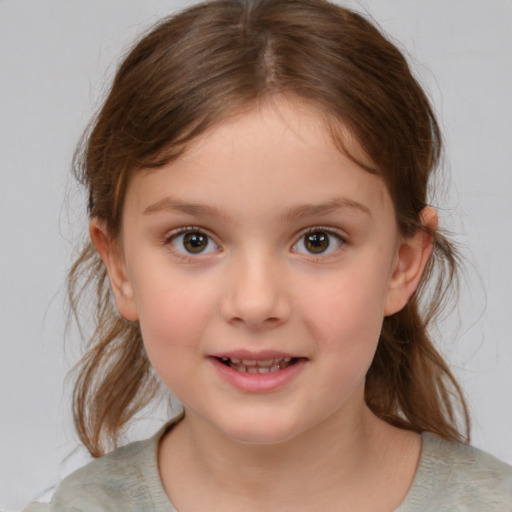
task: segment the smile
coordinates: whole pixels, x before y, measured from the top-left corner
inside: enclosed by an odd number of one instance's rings
[[[254,374],[259,374],[274,373],[284,369],[295,363],[295,358],[287,357],[261,360],[243,359],[232,357],[220,357],[219,360],[225,365],[240,372]]]
[[[308,358],[286,353],[280,353],[276,351],[264,351],[257,353],[253,353],[243,350],[230,353],[219,353],[208,357],[220,378],[231,386],[246,393],[266,393],[276,391],[288,385],[302,374],[309,364]]]

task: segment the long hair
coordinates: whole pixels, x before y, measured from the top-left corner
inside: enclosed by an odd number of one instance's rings
[[[75,174],[89,191],[88,216],[102,220],[113,238],[119,235],[126,188],[132,174],[142,169],[161,167],[180,156],[189,143],[209,128],[272,94],[287,94],[308,101],[321,112],[339,149],[353,158],[345,144],[347,129],[375,166],[365,170],[382,175],[393,201],[399,230],[406,236],[421,228],[418,216],[427,203],[427,183],[438,165],[441,152],[441,134],[427,96],[414,78],[403,55],[376,27],[359,14],[322,0],[219,0],[199,4],[160,22],[131,49],[120,65],[106,101],[80,143],[75,156]],[[459,386],[429,336],[428,327],[444,304],[450,284],[457,282],[457,255],[450,242],[439,232],[432,233],[435,248],[419,288],[402,311],[385,318],[375,358],[366,377],[365,400],[372,411],[389,423],[418,432],[429,431],[449,440],[469,440],[469,422],[467,409]],[[71,307],[77,318],[89,288],[94,290],[96,326],[80,364],[74,392],[74,420],[80,438],[94,457],[103,454],[108,446],[115,446],[121,431],[133,415],[153,399],[159,388],[144,350],[139,325],[122,319],[114,307],[105,268],[98,254],[89,241],[69,273],[68,286]],[[461,410],[466,432],[461,433],[457,421],[457,410]],[[428,282],[428,300],[422,299]]]

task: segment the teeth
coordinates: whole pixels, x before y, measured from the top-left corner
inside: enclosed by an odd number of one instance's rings
[[[264,360],[259,360],[241,359],[233,357],[221,357],[220,359],[229,366],[234,369],[243,373],[258,374],[274,373],[289,366],[292,358],[288,357]]]
[[[271,367],[274,362],[273,358],[268,360],[261,360],[257,362],[257,365],[261,367]]]

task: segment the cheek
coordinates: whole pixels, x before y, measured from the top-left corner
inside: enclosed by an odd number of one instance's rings
[[[180,372],[181,368],[186,369],[187,359],[194,350],[197,355],[198,346],[205,329],[215,309],[215,298],[200,286],[193,283],[176,278],[164,283],[159,279],[152,282],[145,281],[144,287],[136,290],[137,304],[140,325],[144,343],[148,356],[155,370],[162,380],[167,384],[166,377]]]
[[[387,288],[387,281],[382,277],[383,273],[376,269],[371,270],[371,265],[348,272],[341,272],[336,275],[328,275],[318,280],[315,286],[309,289],[308,294],[304,297],[308,302],[308,307],[316,312],[315,316],[324,317],[324,321],[328,323],[341,321],[350,324],[358,324],[363,329],[369,324],[376,322],[381,323],[384,316]]]
[[[322,386],[321,395],[332,401],[333,409],[353,398],[357,401],[361,395],[357,390],[363,391],[367,373],[375,356],[382,324],[382,319],[379,314],[370,318],[367,313],[367,301],[363,300],[363,296],[357,297],[341,296],[338,301],[334,297],[327,308],[320,308],[318,304],[317,321],[314,327],[316,331],[314,335],[317,339],[318,361],[323,363],[317,366],[317,374],[315,378]]]
[[[327,280],[319,284],[316,290],[304,297],[303,310],[308,312],[305,316],[308,328],[316,339],[320,350],[348,368],[355,362],[369,366],[377,346],[384,316],[385,290],[382,279],[375,279],[375,275],[371,275],[367,272],[351,272]]]

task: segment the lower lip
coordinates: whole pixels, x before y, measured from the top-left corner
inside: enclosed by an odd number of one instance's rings
[[[270,373],[254,374],[242,372],[234,369],[226,365],[214,357],[208,357],[220,375],[222,379],[234,387],[242,391],[253,393],[271,392],[283,387],[295,378],[305,367],[306,359],[299,359],[293,364],[276,372]]]

